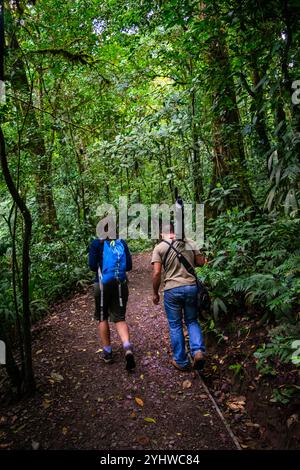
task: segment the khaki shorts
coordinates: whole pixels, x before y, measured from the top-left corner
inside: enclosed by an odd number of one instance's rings
[[[128,298],[128,289],[127,280],[122,283],[110,283],[103,286],[103,307],[101,310],[100,302],[101,298],[100,293],[100,288],[98,283],[94,284],[95,312],[95,319],[98,321],[109,320],[115,323],[121,321],[125,321],[126,309]],[[120,302],[120,289],[121,293],[122,302]]]

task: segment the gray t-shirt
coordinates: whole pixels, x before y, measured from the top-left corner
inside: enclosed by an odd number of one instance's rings
[[[164,282],[164,291],[176,287],[196,284],[195,277],[189,273],[178,259],[174,250],[171,249],[166,260]],[[201,253],[194,242],[190,240],[185,241],[175,241],[174,246],[189,262],[194,268],[195,264],[195,256]],[[169,248],[168,244],[162,241],[154,248],[151,261],[152,264],[156,262],[163,264],[164,259]],[[166,240],[170,243],[172,240]]]

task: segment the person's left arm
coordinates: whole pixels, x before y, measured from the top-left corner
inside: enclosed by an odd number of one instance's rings
[[[193,241],[189,241],[190,248],[193,250],[194,256],[194,265],[195,267],[199,267],[204,265],[207,263],[207,259],[200,251],[196,245],[197,244]]]
[[[195,254],[195,266],[202,266],[208,263],[207,259],[203,254],[199,253],[197,254]]]

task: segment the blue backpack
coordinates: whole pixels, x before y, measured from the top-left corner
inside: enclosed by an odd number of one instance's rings
[[[125,249],[124,245],[121,240],[106,240],[103,244],[102,272],[102,284],[104,285],[115,281],[122,282],[126,281],[126,256]]]

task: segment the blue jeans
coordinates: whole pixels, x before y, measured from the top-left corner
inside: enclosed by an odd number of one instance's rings
[[[188,330],[189,336],[190,349],[192,357],[199,351],[205,352],[205,346],[203,340],[202,332],[198,321],[197,302],[197,285],[188,285],[169,289],[164,291],[164,304],[167,317],[169,324],[170,337],[173,354],[174,359],[178,365],[183,367],[189,364],[189,361],[186,352],[182,320],[183,317]]]

